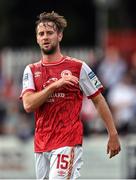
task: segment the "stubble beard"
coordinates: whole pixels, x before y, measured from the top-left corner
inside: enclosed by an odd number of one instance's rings
[[[57,45],[56,45],[54,46],[53,46],[49,49],[47,49],[41,48],[42,53],[45,55],[49,55],[54,54],[57,50]]]

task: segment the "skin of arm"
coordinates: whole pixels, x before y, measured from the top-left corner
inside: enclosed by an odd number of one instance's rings
[[[118,154],[121,149],[119,140],[118,133],[116,129],[112,115],[108,105],[105,99],[101,93],[100,94],[92,98],[92,100],[96,108],[102,119],[103,120],[109,135],[109,140],[107,146],[107,154],[110,154],[110,158],[111,158],[116,155]]]
[[[74,86],[74,85],[78,83],[78,78],[74,76],[70,75],[68,77],[64,77],[56,81],[49,85],[44,89],[38,92],[26,92],[23,96],[23,104],[24,108],[26,111],[27,112],[32,112],[37,108],[41,106],[56,89],[63,86],[70,85]]]

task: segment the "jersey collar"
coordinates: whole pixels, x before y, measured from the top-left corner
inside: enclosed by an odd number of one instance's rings
[[[41,58],[41,63],[44,67],[45,66],[58,65],[59,64],[63,62],[64,62],[64,61],[66,57],[64,56],[63,56],[60,61],[57,61],[49,63],[47,62],[46,64],[44,61],[44,64]]]

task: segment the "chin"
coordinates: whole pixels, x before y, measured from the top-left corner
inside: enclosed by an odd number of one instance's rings
[[[46,55],[54,54],[56,52],[56,48],[52,48],[50,49],[42,49],[42,52]]]

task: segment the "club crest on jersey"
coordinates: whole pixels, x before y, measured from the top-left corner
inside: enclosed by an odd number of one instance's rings
[[[69,70],[65,70],[61,72],[61,77],[72,75],[72,72]]]

